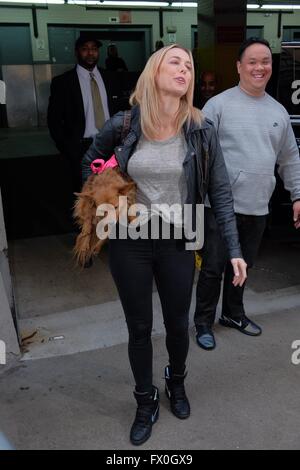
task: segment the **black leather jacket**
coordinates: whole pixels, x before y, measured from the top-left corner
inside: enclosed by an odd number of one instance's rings
[[[184,160],[183,165],[187,183],[187,197],[186,204],[192,204],[194,213],[196,215],[196,204],[204,203],[205,196],[208,194],[211,205],[220,228],[228,250],[230,258],[242,257],[239,242],[234,211],[232,194],[229,180],[224,160],[215,129],[211,121],[205,119],[200,126],[192,122],[189,127],[185,125],[184,132],[187,145],[187,153]],[[95,158],[109,159],[115,153],[120,169],[126,173],[128,161],[132,154],[141,135],[140,116],[139,106],[132,107],[130,129],[123,143],[121,145],[121,135],[123,124],[123,112],[117,113],[107,122],[96,136],[93,143],[82,160],[82,170],[83,182],[92,173],[90,165]]]

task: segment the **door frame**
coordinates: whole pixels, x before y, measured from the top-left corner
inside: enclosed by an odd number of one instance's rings
[[[21,339],[18,327],[16,306],[13,287],[13,283],[9,265],[8,252],[8,248],[5,225],[3,211],[1,188],[0,189],[0,281],[1,285],[0,294],[0,304],[4,306],[3,313],[1,310],[1,317],[3,314],[3,318],[1,318],[2,326],[5,330],[1,332],[1,337],[8,338],[10,343],[14,344],[14,350],[16,350],[16,344],[20,344]]]

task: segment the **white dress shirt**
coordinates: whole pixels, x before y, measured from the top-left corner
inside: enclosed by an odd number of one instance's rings
[[[103,107],[105,119],[107,121],[110,117],[108,108],[107,95],[104,83],[100,73],[97,67],[90,71],[81,66],[78,63],[76,70],[78,75],[83,101],[84,106],[85,122],[85,127],[84,138],[92,137],[97,134],[99,130],[95,127],[95,122],[93,104],[91,92],[91,80],[90,73],[93,73],[99,89]]]

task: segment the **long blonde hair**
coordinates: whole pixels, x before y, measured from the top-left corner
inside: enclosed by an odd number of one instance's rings
[[[157,87],[155,80],[162,62],[167,52],[174,48],[178,48],[184,51],[188,54],[192,66],[191,75],[191,80],[187,91],[185,95],[181,97],[179,107],[175,121],[175,131],[177,135],[186,121],[188,127],[192,121],[201,124],[203,117],[202,112],[193,106],[193,95],[195,76],[192,53],[189,50],[177,44],[164,47],[152,54],[148,60],[144,69],[137,82],[136,87],[130,98],[130,105],[138,104],[140,106],[141,122],[142,132],[148,140],[153,140],[157,134],[157,130],[160,124],[159,109],[159,97]]]

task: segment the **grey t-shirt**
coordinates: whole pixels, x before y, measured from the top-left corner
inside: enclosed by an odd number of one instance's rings
[[[166,222],[170,222],[178,225],[182,225],[182,209],[187,197],[187,189],[183,166],[183,162],[185,158],[187,150],[187,145],[184,137],[182,133],[163,141],[148,141],[142,136],[139,141],[135,151],[129,160],[128,165],[128,173],[137,184],[137,203],[142,204],[148,209],[144,211],[145,219],[148,219],[150,214],[159,214]],[[174,205],[174,210],[170,211],[168,207]]]
[[[283,106],[266,93],[260,97],[249,96],[238,85],[210,99],[203,108],[204,115],[214,122],[219,138],[232,188],[235,212],[248,215],[264,215],[268,213],[268,204],[275,186],[276,180],[274,175],[275,163],[279,165],[278,171],[284,182],[285,188],[290,191],[292,200],[300,198],[300,167],[299,152],[291,125],[289,115]]]

